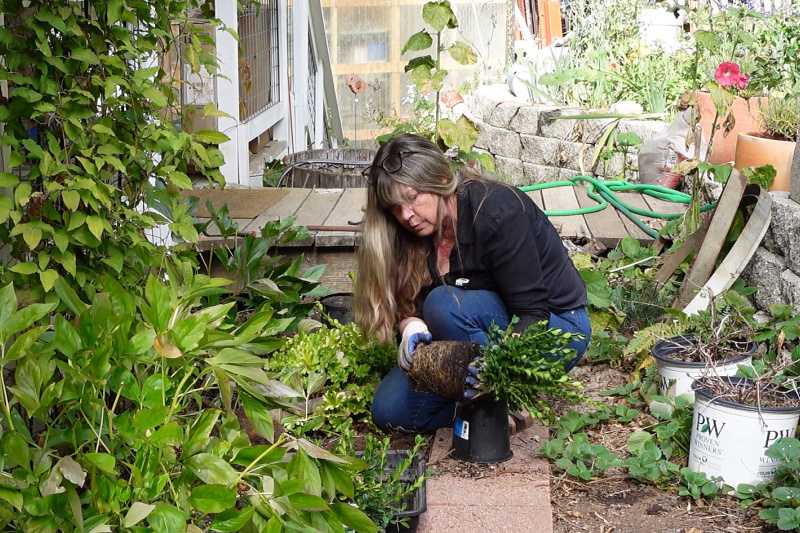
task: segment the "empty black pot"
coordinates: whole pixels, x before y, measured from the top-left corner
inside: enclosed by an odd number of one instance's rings
[[[353,322],[354,319],[352,307],[352,293],[336,293],[324,297],[320,299],[324,313],[321,321],[330,328],[331,324],[328,318],[337,320],[340,324],[344,325]]]
[[[459,403],[456,410],[453,439],[451,447],[451,457],[465,461],[479,463],[495,463],[509,460],[513,455],[510,446],[510,440],[508,418],[508,407],[506,403],[498,401],[492,396],[483,396],[472,402]]]

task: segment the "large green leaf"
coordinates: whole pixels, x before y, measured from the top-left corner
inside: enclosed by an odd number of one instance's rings
[[[187,519],[186,515],[174,506],[164,503],[156,503],[155,508],[147,517],[147,521],[155,533],[184,533]]]
[[[358,533],[377,533],[381,529],[376,525],[360,510],[346,503],[332,503],[329,507],[344,525],[354,530]]]
[[[194,133],[196,139],[201,142],[209,144],[220,144],[229,141],[230,139],[228,136],[221,132],[213,130],[200,130]]]
[[[244,408],[245,414],[259,434],[270,442],[274,442],[274,429],[272,417],[267,409],[263,404],[252,398],[246,395],[240,394],[239,398]]]
[[[17,431],[5,431],[0,440],[0,447],[6,460],[10,459],[11,465],[15,464],[22,466],[26,471],[31,472],[30,457],[30,451],[28,445],[23,437]]]
[[[461,41],[457,41],[447,50],[456,62],[463,65],[472,65],[477,63],[477,56],[471,46]]]
[[[237,479],[238,475],[228,462],[221,458],[208,453],[200,453],[191,457],[186,463],[194,472],[197,477],[202,481],[209,484],[232,485]]]
[[[205,449],[209,441],[211,433],[215,427],[220,415],[220,411],[216,409],[205,409],[196,420],[190,429],[187,440],[183,448],[183,452],[184,456],[190,456]]]
[[[155,505],[148,504],[138,501],[133,503],[123,519],[122,525],[127,528],[133,527],[141,521],[148,517],[155,509]]]
[[[429,24],[438,32],[443,31],[445,27],[453,27],[456,22],[454,13],[449,6],[449,2],[444,3],[430,1],[423,6],[422,17],[425,22]]]
[[[102,471],[109,474],[118,475],[119,472],[116,468],[116,461],[114,457],[106,453],[88,453],[84,455],[87,460]]]
[[[189,498],[190,504],[197,510],[204,513],[220,513],[233,507],[236,503],[236,488],[211,484],[198,486],[193,489]]]
[[[402,55],[409,51],[418,51],[428,49],[433,43],[433,39],[427,31],[423,30],[410,37],[402,49],[401,54]]]
[[[255,510],[255,507],[248,507],[240,511],[235,509],[229,509],[221,513],[217,514],[211,524],[210,529],[216,531],[227,533],[237,532],[243,530],[245,525],[249,522]]]
[[[449,146],[458,146],[459,149],[466,152],[470,152],[478,138],[478,131],[474,124],[466,116],[461,116],[456,124],[448,119],[439,120],[438,131],[444,142]]]

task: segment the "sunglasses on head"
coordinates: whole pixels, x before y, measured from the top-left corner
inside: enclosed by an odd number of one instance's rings
[[[394,153],[387,156],[377,165],[379,167],[388,174],[393,174],[399,171],[402,167],[403,156],[413,155],[416,152],[409,151],[399,151],[401,152]],[[370,176],[371,171],[375,165],[371,165],[362,171],[362,175],[368,183],[372,183]]]

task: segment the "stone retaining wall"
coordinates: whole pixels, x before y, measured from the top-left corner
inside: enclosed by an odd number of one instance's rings
[[[600,158],[592,165],[597,143],[614,119],[577,120],[573,119],[558,119],[554,117],[586,114],[585,110],[575,107],[560,107],[526,102],[514,96],[502,85],[480,87],[472,96],[468,104],[473,118],[480,130],[475,149],[493,154],[496,164],[495,174],[504,181],[519,186],[569,179],[577,175],[611,178],[621,175],[623,167],[623,153],[615,153],[607,162]],[[621,120],[615,132],[634,132],[644,141],[668,125],[661,121],[633,120]],[[627,156],[627,168],[637,168],[636,152]],[[635,179],[637,173],[628,171],[628,178]]]
[[[569,179],[577,175],[610,178],[619,176],[623,167],[623,154],[617,153],[606,163],[602,159],[591,165],[597,143],[613,119],[584,120],[558,119],[553,117],[583,114],[585,110],[572,107],[561,107],[529,103],[512,95],[504,85],[480,87],[468,101],[471,116],[480,130],[475,149],[493,154],[496,164],[496,175],[505,182],[518,186]],[[741,276],[748,285],[758,287],[753,300],[760,310],[768,311],[769,305],[776,303],[790,304],[796,313],[800,311],[800,206],[785,192],[773,192],[772,222],[762,244]],[[621,120],[616,132],[634,132],[645,141],[667,126],[666,122],[645,120]],[[636,153],[628,155],[628,167],[637,168]],[[636,180],[637,173],[628,170],[626,178]],[[793,182],[800,178],[793,175]]]
[[[789,192],[772,192],[772,217],[770,227],[761,245],[741,276],[746,283],[759,289],[754,295],[754,301],[759,309],[767,311],[770,304],[779,303],[791,305],[795,313],[800,312],[800,205],[789,197]]]

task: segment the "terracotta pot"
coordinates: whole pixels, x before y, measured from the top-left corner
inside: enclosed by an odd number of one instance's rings
[[[717,129],[715,133],[711,153],[708,157],[708,162],[714,164],[722,164],[729,163],[734,160],[736,145],[739,133],[758,130],[760,122],[760,108],[767,103],[767,97],[759,97],[747,98],[735,97],[729,111],[717,118]],[[703,91],[696,94],[696,109],[699,114],[699,122],[706,140],[710,138],[712,122],[716,114],[716,110],[710,93]],[[724,133],[724,121],[732,111],[736,123],[730,133],[726,137]]]
[[[796,142],[773,139],[764,136],[756,132],[739,133],[735,152],[734,167],[738,170],[747,167],[759,166],[769,164],[776,170],[776,177],[769,191],[790,191],[790,180],[791,168]]]

